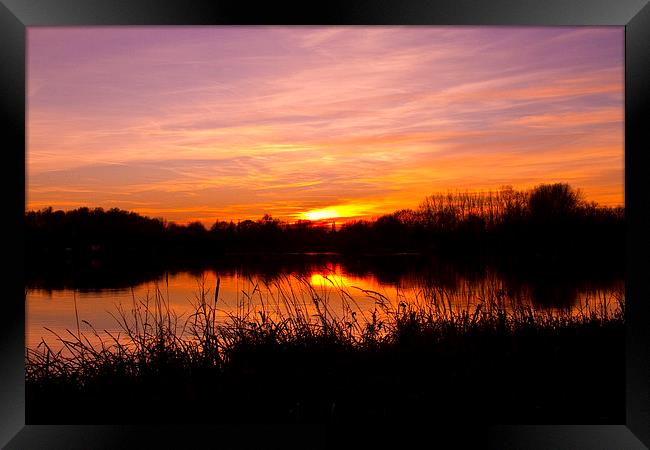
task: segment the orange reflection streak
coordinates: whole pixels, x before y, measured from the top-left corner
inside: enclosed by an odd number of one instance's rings
[[[310,278],[310,284],[314,286],[327,287],[334,287],[349,286],[350,283],[348,278],[340,274],[327,274],[313,273]]]
[[[315,287],[332,288],[335,290],[344,290],[354,297],[360,298],[365,296],[361,290],[383,291],[385,287],[381,285],[375,277],[371,275],[367,275],[362,277],[352,276],[343,272],[341,266],[337,264],[333,266],[330,270],[322,271],[314,271],[309,277],[310,284]]]
[[[426,305],[427,298],[422,296],[422,279],[400,279],[399,290],[393,285],[380,282],[374,275],[355,276],[345,272],[337,262],[309,272],[302,278],[290,274],[265,284],[261,279],[244,277],[233,273],[220,274],[221,283],[217,305],[217,320],[226,321],[229,315],[254,314],[261,310],[286,317],[294,313],[296,306],[311,315],[317,312],[313,296],[318,296],[329,316],[342,318],[350,308],[361,316],[369,314],[377,308],[376,299],[361,290],[380,292],[395,309],[400,301]],[[46,291],[33,289],[26,293],[26,345],[35,348],[42,338],[53,348],[58,348],[61,344],[54,335],[43,329],[47,327],[65,338],[68,329],[76,334],[75,301],[71,290]],[[178,319],[179,332],[188,317],[195,311],[192,302],[196,302],[201,277],[205,278],[206,300],[213,301],[217,275],[210,270],[197,275],[186,272],[169,275],[169,289],[163,278],[157,282],[146,282],[133,287],[136,301],[140,302],[153,295],[158,290]],[[109,344],[112,340],[104,331],[124,337],[124,333],[109,312],[116,314],[116,306],[121,305],[129,318],[133,303],[130,290],[113,291],[103,290],[76,293],[76,307],[81,321],[80,330],[94,343],[98,342],[89,326],[84,321],[88,321]],[[506,291],[507,285],[503,280],[487,277],[480,282],[458,279],[457,291],[448,291],[454,308],[475,307],[484,295],[494,289]],[[624,302],[624,280],[600,290],[579,291],[571,310],[575,315],[590,308],[604,308],[613,312],[618,306],[617,300]],[[513,291],[511,300],[534,305],[532,291],[526,287],[519,293]],[[605,296],[609,299],[606,305],[602,303]],[[154,308],[155,302],[150,299],[150,306]],[[283,295],[289,304],[280,299]]]

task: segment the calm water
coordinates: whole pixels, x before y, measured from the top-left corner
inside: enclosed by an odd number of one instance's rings
[[[106,339],[105,331],[117,335],[121,330],[114,316],[120,307],[129,312],[135,302],[153,300],[157,294],[167,301],[179,318],[181,325],[194,310],[192,305],[202,284],[212,300],[218,276],[220,280],[218,300],[219,319],[224,320],[229,316],[263,311],[286,314],[292,306],[284,300],[291,298],[303,303],[310,312],[316,313],[311,297],[316,293],[331,316],[346,318],[354,311],[358,317],[368,317],[377,306],[377,297],[380,293],[390,305],[396,306],[400,302],[430,302],[439,297],[451,302],[454,308],[470,308],[482,299],[498,293],[513,304],[526,304],[542,310],[569,310],[576,312],[604,304],[610,313],[617,308],[617,300],[624,300],[624,282],[622,277],[578,276],[560,271],[552,275],[536,272],[521,274],[507,273],[486,267],[461,267],[429,260],[413,259],[406,255],[380,260],[367,259],[342,261],[334,255],[316,255],[312,258],[302,255],[297,262],[287,258],[266,265],[255,259],[238,264],[171,272],[167,271],[140,273],[132,268],[114,271],[103,270],[99,264],[73,276],[63,274],[45,279],[35,277],[28,282],[26,293],[26,345],[33,348],[43,339],[54,348],[61,347],[54,333],[64,336],[67,329],[76,332],[78,317],[80,330],[95,341],[90,324]]]

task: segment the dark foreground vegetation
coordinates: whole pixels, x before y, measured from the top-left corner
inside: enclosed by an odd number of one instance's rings
[[[282,308],[272,313],[265,306],[249,311],[250,301],[260,290],[244,297],[239,311],[224,321],[218,320],[218,283],[215,294],[203,287],[197,297],[193,316],[176,318],[159,291],[154,298],[134,300],[132,307],[115,314],[123,332],[98,344],[76,329],[61,337],[62,351],[43,346],[28,351],[26,366],[27,423],[126,423],[279,422],[380,423],[390,427],[394,422],[513,423],[624,423],[624,332],[622,299],[600,298],[579,314],[541,312],[515,303],[499,290],[486,292],[478,306],[462,310],[453,307],[453,298],[443,289],[431,289],[421,300],[407,299],[394,307],[375,292],[363,291],[377,302],[375,314],[367,315],[348,306],[343,315],[333,316],[325,298],[304,280],[301,292],[271,289]],[[617,305],[613,314],[608,306]]]
[[[218,294],[204,289],[197,295],[195,313],[189,317],[176,317],[159,291],[151,299],[134,299],[132,307],[115,314],[123,332],[113,337],[100,330],[84,335],[80,330],[91,325],[79,318],[80,327],[59,338],[61,349],[43,345],[26,351],[26,423],[368,422],[381,423],[434,421],[461,423],[624,423],[624,331],[622,298],[598,298],[578,314],[523,305],[516,300],[517,284],[509,281],[512,293],[494,289],[482,292],[478,306],[463,310],[455,308],[455,276],[453,271],[446,283],[423,284],[422,298],[406,298],[395,306],[375,292],[363,292],[377,303],[374,315],[356,309],[349,291],[339,293],[350,300],[342,315],[333,315],[324,296],[303,279],[301,292],[283,290],[279,284],[264,292],[282,305],[280,312],[261,305],[250,309],[261,290],[246,294],[236,315],[218,319]],[[26,212],[27,278],[51,285],[51,278],[66,285],[67,265],[74,267],[69,285],[76,289],[96,274],[95,264],[116,280],[115,273],[154,278],[171,265],[227,264],[216,272],[246,268],[268,275],[260,278],[272,284],[285,273],[310,274],[310,263],[294,266],[285,253],[334,252],[351,274],[368,266],[368,257],[378,278],[414,276],[439,280],[447,265],[417,264],[433,273],[414,271],[390,258],[384,266],[382,254],[409,253],[462,262],[462,277],[479,276],[487,260],[497,273],[511,274],[542,303],[554,297],[575,298],[576,280],[618,278],[623,268],[624,209],[603,207],[586,201],[567,184],[553,184],[523,192],[507,189],[484,194],[464,193],[428,196],[416,210],[401,210],[370,221],[349,222],[338,227],[304,221],[285,223],[266,215],[259,221],[217,222],[208,230],[200,222],[182,226],[116,209]],[[558,285],[560,294],[549,292]]]
[[[199,222],[181,225],[117,209],[110,210],[81,208],[66,212],[49,209],[27,212],[25,216],[28,267],[67,259],[88,260],[92,258],[123,262],[128,259],[181,261],[213,258],[217,255],[256,252],[334,252],[348,254],[373,254],[403,252],[434,253],[465,258],[479,254],[506,255],[537,255],[548,258],[570,255],[579,255],[588,261],[593,255],[622,258],[624,245],[624,209],[605,207],[585,201],[579,192],[566,184],[539,185],[528,192],[504,188],[496,192],[438,194],[426,198],[416,210],[405,209],[379,217],[374,221],[357,220],[334,227],[332,223],[314,223],[307,221],[283,222],[268,215],[257,221],[247,220],[236,222],[216,221],[208,230]]]

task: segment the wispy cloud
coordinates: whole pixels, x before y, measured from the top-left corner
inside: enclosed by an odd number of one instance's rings
[[[593,200],[613,204],[623,201],[623,27],[555,28],[469,27],[216,27],[40,28],[28,29],[28,208],[52,205],[120,207],[173,216],[175,220],[258,217],[265,212],[292,218],[305,211],[343,205],[371,205],[363,213],[375,214],[401,207],[413,207],[431,191],[461,188],[493,188],[505,183],[525,187],[547,181],[569,181],[584,189]]]

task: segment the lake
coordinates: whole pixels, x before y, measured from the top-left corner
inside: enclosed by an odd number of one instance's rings
[[[553,312],[567,310],[577,315],[585,309],[610,314],[624,301],[624,278],[621,274],[599,273],[562,267],[553,269],[522,265],[463,264],[407,254],[384,256],[344,257],[334,254],[304,254],[300,255],[249,255],[245,257],[229,258],[187,267],[145,269],[137,264],[111,265],[96,260],[77,268],[72,264],[29,276],[26,286],[26,346],[33,348],[44,339],[53,349],[62,347],[55,334],[65,336],[69,330],[76,334],[77,328],[93,342],[98,342],[90,324],[104,340],[123,332],[116,319],[120,307],[128,314],[134,304],[161,299],[177,314],[180,328],[194,310],[193,304],[202,285],[209,299],[213,301],[216,285],[219,278],[218,319],[224,320],[233,315],[257,314],[261,311],[278,315],[291,313],[291,302],[297,301],[313,314],[317,312],[312,299],[315,295],[321,300],[319,305],[329,316],[349,320],[353,313],[358,319],[369,318],[375,309],[381,314],[378,300],[395,309],[399,304],[437,302],[441,308],[471,309],[484,299],[497,295],[510,305],[527,305],[538,310]]]

